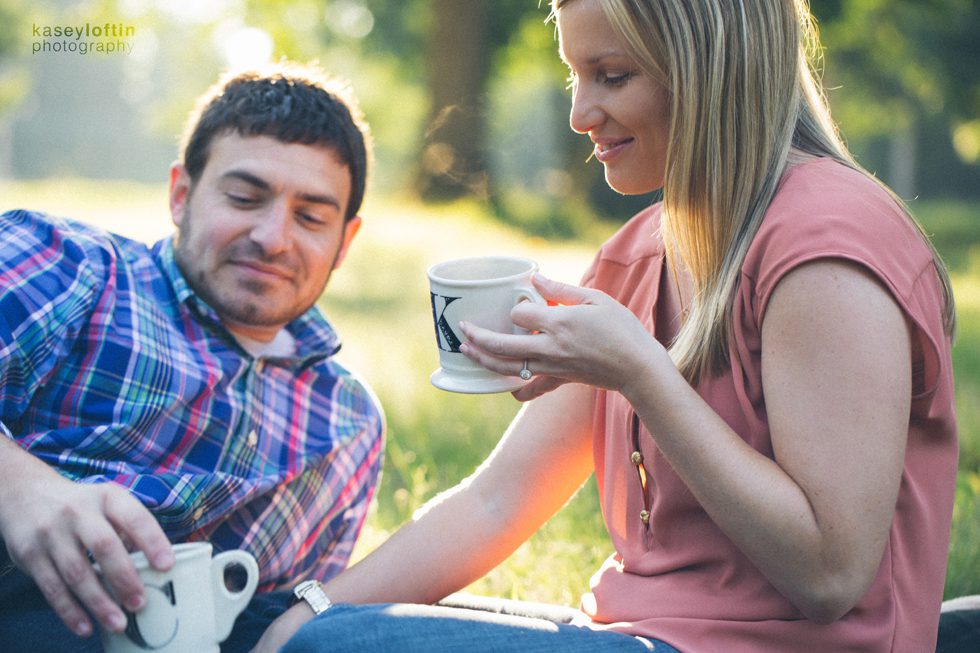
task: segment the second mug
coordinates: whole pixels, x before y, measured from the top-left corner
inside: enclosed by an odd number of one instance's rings
[[[212,557],[212,545],[205,542],[174,544],[175,566],[168,571],[157,571],[150,566],[141,551],[130,555],[145,585],[146,605],[136,613],[126,611],[127,625],[122,634],[101,630],[103,648],[107,653],[141,653],[148,650],[163,653],[219,653],[219,643],[228,637],[237,616],[247,605],[257,586],[259,574],[257,563],[252,555],[242,550],[225,551]],[[225,586],[225,572],[234,567],[241,567],[246,574],[244,588],[232,590]]]

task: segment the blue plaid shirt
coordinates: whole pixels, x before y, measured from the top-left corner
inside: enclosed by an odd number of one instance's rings
[[[257,558],[261,572],[260,590],[281,589],[302,577],[328,578],[345,567],[377,482],[382,452],[383,417],[367,387],[332,358],[339,348],[338,337],[316,307],[286,326],[296,341],[296,356],[281,358],[252,358],[222,327],[215,312],[191,291],[175,264],[171,237],[151,247],[75,222],[20,210],[0,215],[0,431],[67,477],[85,483],[114,482],[126,488],[153,512],[172,541],[210,540],[218,550],[243,547]]]

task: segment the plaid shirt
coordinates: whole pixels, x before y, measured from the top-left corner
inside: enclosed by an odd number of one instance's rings
[[[172,541],[210,540],[218,550],[244,548],[257,558],[261,572],[260,590],[283,589],[302,577],[328,578],[345,568],[378,479],[382,447],[383,419],[378,404],[366,386],[331,358],[340,349],[337,335],[315,307],[286,326],[298,345],[294,358],[254,358],[244,351],[221,325],[215,312],[191,291],[175,264],[172,237],[151,247],[74,222],[18,210],[0,216],[0,431],[66,476],[82,483],[114,482],[126,488],[153,512]]]

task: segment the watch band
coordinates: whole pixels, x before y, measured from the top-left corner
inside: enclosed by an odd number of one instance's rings
[[[313,611],[316,616],[324,612],[332,606],[332,602],[323,591],[320,583],[316,580],[307,580],[298,584],[293,591],[294,596],[299,600],[305,601]]]

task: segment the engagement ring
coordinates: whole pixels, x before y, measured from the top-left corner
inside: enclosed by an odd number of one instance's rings
[[[529,360],[525,359],[523,368],[520,372],[520,378],[526,381],[530,380],[533,374],[528,367],[528,361]]]

